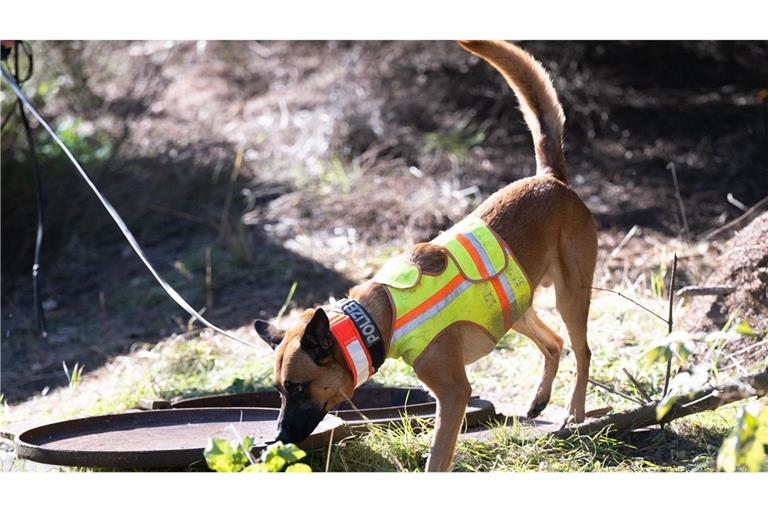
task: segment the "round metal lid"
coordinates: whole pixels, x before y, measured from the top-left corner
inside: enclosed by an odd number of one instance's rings
[[[127,469],[206,468],[203,453],[209,437],[233,439],[249,435],[254,437],[258,449],[262,448],[275,439],[278,410],[263,408],[190,408],[135,412],[78,419],[53,423],[30,429],[20,434],[16,440],[16,449],[19,457],[42,463],[55,465]],[[298,444],[305,449],[312,449],[327,445],[334,430],[344,425],[343,420],[328,414],[309,438]]]
[[[329,413],[339,417],[352,427],[363,427],[369,424],[400,424],[404,415],[413,418],[432,418],[436,413],[436,401],[428,392],[420,388],[404,387],[387,387],[365,386],[355,391],[351,401],[343,403]],[[225,394],[164,401],[155,400],[143,401],[141,406],[148,409],[203,407],[270,407],[279,408],[281,401],[279,393],[275,391],[256,392]],[[466,413],[466,423],[469,428],[485,423],[496,414],[492,402],[472,397],[468,405]]]

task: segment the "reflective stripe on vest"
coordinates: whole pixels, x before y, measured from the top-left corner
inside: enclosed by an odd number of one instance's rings
[[[506,244],[479,218],[468,217],[432,241],[446,249],[446,266],[439,275],[419,273],[418,279],[412,279],[414,263],[402,259],[389,263],[374,279],[386,286],[395,312],[395,319],[388,357],[400,357],[410,365],[420,355],[432,339],[449,326],[457,322],[471,322],[482,328],[494,341],[498,341],[529,305],[531,296],[528,281]],[[402,282],[414,282],[410,287],[402,287]]]

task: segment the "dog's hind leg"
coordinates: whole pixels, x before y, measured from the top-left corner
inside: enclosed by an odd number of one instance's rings
[[[471,387],[467,378],[463,358],[463,350],[460,329],[449,328],[435,338],[414,363],[413,367],[417,376],[433,394],[437,400],[437,409],[435,431],[426,468],[429,472],[451,470],[455,447],[468,402],[471,395]]]
[[[534,309],[530,307],[523,316],[512,325],[512,329],[532,340],[544,355],[544,367],[542,376],[536,388],[535,394],[527,413],[527,418],[535,418],[543,411],[550,399],[553,381],[558,369],[563,346],[563,340],[545,324],[537,315]]]
[[[556,295],[556,307],[566,327],[576,361],[576,373],[566,423],[571,421],[580,422],[584,420],[586,392],[588,382],[591,353],[587,340],[587,325],[591,295],[591,288],[597,253],[597,236],[594,221],[587,210],[588,217],[584,216],[584,222],[575,229],[566,228],[562,230],[559,243],[559,256],[553,277]]]

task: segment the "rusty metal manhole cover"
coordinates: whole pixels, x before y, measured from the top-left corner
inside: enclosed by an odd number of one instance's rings
[[[348,426],[356,428],[372,424],[400,424],[404,416],[415,418],[433,418],[436,412],[436,401],[426,390],[412,387],[386,387],[364,386],[355,391],[351,401],[342,403],[330,413],[344,420]],[[181,409],[193,407],[261,407],[280,408],[280,394],[275,391],[256,392],[226,394],[171,400],[144,400],[139,406],[146,409]],[[466,423],[468,427],[474,427],[486,422],[496,414],[492,402],[473,397],[468,404],[466,415]]]
[[[188,408],[137,412],[84,418],[48,424],[25,431],[16,438],[16,449],[19,457],[46,464],[72,466],[129,469],[206,468],[202,453],[209,437],[235,439],[235,430],[240,437],[248,435],[255,437],[258,449],[275,439],[278,410],[263,408]],[[345,425],[339,417],[327,415],[310,437],[299,445],[306,449],[312,449],[327,445],[334,430]]]

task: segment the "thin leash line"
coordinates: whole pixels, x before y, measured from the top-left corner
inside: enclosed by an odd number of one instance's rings
[[[28,99],[19,86],[11,76],[4,66],[0,66],[2,75],[17,97],[52,137],[66,155],[117,225],[120,230],[136,254],[166,293],[183,309],[193,317],[216,332],[245,345],[256,348],[256,345],[241,339],[217,327],[208,321],[199,313],[168,283],[162,278],[149,261],[139,244],[121,217],[112,205],[101,193],[92,181],[71,152]]]
[[[33,311],[37,333],[43,338],[47,337],[47,325],[44,311],[42,304],[41,283],[43,279],[42,267],[40,261],[44,235],[45,211],[42,175],[34,139],[32,135],[30,125],[21,100],[17,98],[18,110],[26,136],[30,160],[32,164],[35,190],[36,226],[34,251],[32,271]],[[13,55],[13,77],[17,84],[23,83],[31,78],[34,67],[34,59],[32,49],[26,41],[15,41],[12,51],[8,51],[7,57]],[[22,51],[27,60],[26,74],[22,77],[20,64]],[[15,107],[9,113],[8,117],[3,122],[3,126],[13,115]]]

